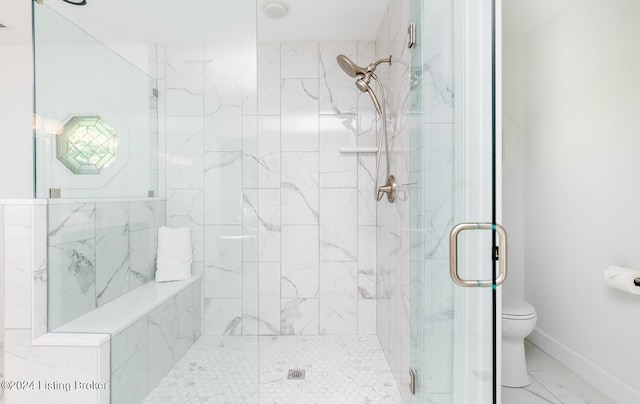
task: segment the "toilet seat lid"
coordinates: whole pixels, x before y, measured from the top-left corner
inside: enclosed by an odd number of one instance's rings
[[[506,316],[510,318],[516,318],[520,317],[525,318],[530,318],[536,314],[535,309],[531,304],[525,301],[513,297],[503,293],[502,310],[503,317]]]

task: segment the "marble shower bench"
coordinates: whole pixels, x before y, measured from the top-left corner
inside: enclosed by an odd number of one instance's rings
[[[194,274],[190,280],[158,283],[152,281],[117,298],[33,341],[47,346],[52,339],[57,340],[56,345],[60,345],[60,341],[69,340],[69,347],[79,338],[101,344],[110,337],[110,362],[108,371],[110,390],[110,402],[116,404],[127,404],[140,403],[202,334],[202,279],[200,274]]]

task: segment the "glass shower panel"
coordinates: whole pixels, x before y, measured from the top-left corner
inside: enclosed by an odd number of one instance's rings
[[[35,112],[34,121],[36,156],[36,198],[68,198],[141,197],[158,196],[159,171],[158,160],[158,113],[156,80],[48,6],[34,3]],[[137,45],[144,64],[149,62],[149,48]]]
[[[420,404],[424,402],[424,383],[422,379],[424,372],[424,346],[425,308],[424,293],[426,276],[425,271],[426,258],[425,253],[425,213],[424,209],[425,199],[425,148],[423,86],[423,47],[422,38],[416,38],[418,43],[410,49],[411,86],[409,104],[409,115],[408,119],[411,149],[410,186],[409,190],[411,203],[410,216],[411,239],[410,248],[411,305],[410,309],[411,333],[411,353],[410,364],[413,377],[418,379],[413,383],[415,387],[415,394],[411,396],[411,403]],[[416,33],[423,33],[423,0],[411,0],[409,24],[414,24]]]
[[[492,93],[491,13],[493,1],[443,0],[432,2],[413,0],[410,21],[416,23],[418,43],[412,49],[411,123],[412,159],[412,247],[411,280],[412,345],[411,366],[416,378],[416,393],[412,398],[412,403],[440,402],[481,404],[494,402],[495,361],[494,340],[494,288],[468,288],[455,285],[450,276],[449,236],[454,224],[462,222],[495,223],[494,215]],[[492,279],[494,238],[491,231],[467,231],[458,236],[458,273],[465,279]]]

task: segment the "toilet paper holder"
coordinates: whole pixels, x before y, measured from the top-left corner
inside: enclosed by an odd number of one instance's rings
[[[634,281],[634,285],[638,287],[640,287],[640,278],[635,278]]]

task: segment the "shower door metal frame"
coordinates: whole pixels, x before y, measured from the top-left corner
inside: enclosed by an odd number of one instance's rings
[[[450,251],[451,264],[450,269],[452,280],[460,290],[486,289],[491,295],[490,329],[491,333],[491,365],[492,381],[490,402],[494,404],[501,402],[501,315],[502,308],[501,285],[507,277],[507,237],[506,232],[499,223],[502,218],[501,194],[502,190],[501,177],[501,155],[497,151],[502,150],[501,131],[501,120],[496,118],[501,115],[501,47],[501,18],[502,0],[485,0],[480,7],[478,0],[454,0],[454,30],[458,35],[458,41],[454,40],[455,53],[460,62],[468,52],[459,48],[469,46],[467,30],[472,30],[469,25],[477,24],[476,29],[484,23],[490,23],[488,37],[481,37],[475,45],[481,49],[470,51],[476,55],[475,63],[480,60],[488,65],[482,66],[475,65],[476,70],[489,69],[486,73],[490,75],[490,94],[480,91],[484,97],[490,97],[490,130],[475,127],[463,128],[460,136],[491,136],[490,157],[491,164],[490,169],[490,194],[491,201],[490,212],[485,212],[480,216],[467,217],[464,205],[469,203],[468,195],[464,195],[458,203],[458,212],[465,212],[458,217],[463,219],[461,223],[454,224],[451,235],[457,239],[458,232],[471,228],[486,230],[491,232],[482,248],[472,251],[468,259],[479,262],[485,262],[488,269],[479,280],[465,281],[458,276],[457,267],[457,249]],[[469,103],[463,90],[467,88],[465,82],[462,86],[456,86],[454,92],[459,103],[464,104],[453,122],[467,124],[467,111],[463,110]],[[457,65],[453,79],[470,76],[472,80],[480,80],[489,78],[475,71],[469,74],[470,62],[465,60]],[[465,391],[458,395],[459,400],[454,399],[454,403],[487,403],[488,396],[468,398]],[[467,184],[474,180],[464,177],[464,167],[454,180]],[[477,7],[490,8],[487,14],[482,14],[488,10],[469,11],[464,8],[470,5]],[[481,100],[473,99],[474,109],[481,110]],[[465,9],[463,15],[456,15],[456,5],[459,9]],[[464,155],[468,158],[475,150],[467,150]],[[460,368],[454,380],[464,372]],[[475,313],[471,312],[463,315],[473,317]],[[472,223],[463,223],[470,219]],[[481,87],[481,83],[474,86]]]

